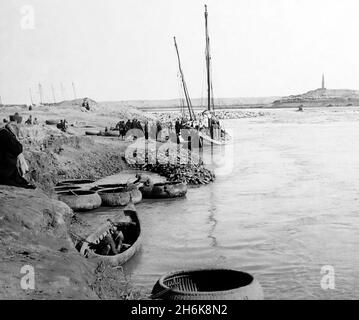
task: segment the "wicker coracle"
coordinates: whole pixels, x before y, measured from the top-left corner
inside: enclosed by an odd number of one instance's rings
[[[60,192],[58,195],[59,199],[67,204],[72,210],[77,211],[86,211],[95,209],[101,206],[102,201],[100,197],[97,192],[93,191],[81,190],[73,190],[65,192]]]
[[[142,199],[142,194],[138,187],[136,185],[118,184],[99,184],[101,185],[97,185],[94,187],[90,189],[96,191],[101,191],[107,189],[116,189],[121,188],[125,190],[123,191],[130,192],[130,195],[134,204],[138,204]]]
[[[154,286],[152,292],[152,299],[177,300],[263,300],[263,292],[262,288],[256,279],[251,275],[241,271],[226,269],[200,269],[198,270],[193,270],[172,272],[161,277]]]
[[[98,193],[102,200],[102,204],[105,206],[124,206],[128,204],[130,202],[131,198],[130,192],[125,189],[120,187],[121,188],[105,189],[99,189]]]

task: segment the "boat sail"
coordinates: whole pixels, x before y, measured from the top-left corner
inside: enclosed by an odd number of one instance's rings
[[[207,5],[205,5],[205,27],[206,49],[205,51],[206,61],[207,89],[207,109],[201,113],[197,120],[188,92],[181,65],[180,58],[175,36],[174,41],[177,54],[180,75],[181,77],[182,85],[189,113],[190,121],[184,121],[184,128],[192,128],[197,129],[201,141],[200,145],[202,146],[206,141],[212,144],[217,144],[221,145],[226,143],[229,139],[227,132],[222,128],[218,119],[215,114],[213,91],[213,87],[211,77],[211,65],[210,44],[210,40],[208,30],[208,16]],[[207,125],[204,123],[207,118]]]

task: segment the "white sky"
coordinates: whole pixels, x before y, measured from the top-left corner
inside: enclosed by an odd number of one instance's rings
[[[0,0],[0,94],[4,103],[29,102],[29,86],[38,101],[37,84],[42,82],[46,96],[50,100],[50,84],[54,85],[57,99],[61,99],[60,82],[64,82],[67,98],[72,98],[71,81],[75,81],[78,96],[88,96],[97,100],[162,99],[178,97],[177,61],[172,37],[176,35],[190,95],[194,98],[204,96],[204,3],[208,4],[213,68],[213,84],[216,97],[270,96],[295,94],[319,87],[323,71],[326,76],[327,88],[340,88],[359,89],[359,1],[351,0],[172,0]],[[22,17],[20,9],[24,5],[32,5],[35,11],[35,29],[23,30],[20,23]]]

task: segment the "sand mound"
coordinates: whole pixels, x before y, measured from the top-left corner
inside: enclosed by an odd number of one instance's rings
[[[0,299],[93,299],[97,297],[87,284],[93,280],[91,272],[94,268],[78,254],[67,234],[65,222],[71,218],[72,210],[60,201],[50,199],[40,191],[28,190],[14,187],[0,186],[0,253],[1,257],[0,268]],[[19,270],[25,265],[33,266],[35,274],[35,289],[23,290],[20,285],[22,275]]]

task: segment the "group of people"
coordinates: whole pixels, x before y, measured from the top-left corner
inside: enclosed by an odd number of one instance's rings
[[[66,132],[68,128],[68,123],[66,119],[62,119],[64,120],[60,120],[60,122],[56,125],[58,129],[59,129],[64,132]]]
[[[126,122],[123,120],[119,121],[116,125],[115,130],[119,130],[119,136],[123,139],[124,139],[127,133],[131,130],[136,129],[142,131],[145,137],[147,140],[150,136],[158,138],[158,136],[162,129],[162,124],[158,121],[155,123],[151,123],[150,124],[148,120],[145,120],[142,124],[139,120],[135,118],[131,120],[129,118]],[[134,131],[134,135],[136,135],[136,132]]]
[[[119,121],[116,125],[114,129],[119,131],[119,137],[124,139],[129,130],[136,129],[142,131],[144,136],[146,140],[150,137],[156,140],[160,140],[164,137],[169,137],[175,134],[178,142],[181,134],[181,129],[195,129],[201,131],[207,127],[211,128],[215,132],[219,131],[220,127],[220,123],[218,119],[214,116],[208,117],[208,121],[204,116],[199,116],[196,120],[192,120],[183,118],[177,118],[173,123],[173,119],[161,119],[164,121],[158,121],[160,120],[150,122],[146,120],[141,123],[138,119],[135,118],[131,120],[129,118],[127,121],[123,120]],[[136,136],[135,132],[134,130],[134,135]]]
[[[25,122],[25,124],[30,125],[35,125],[39,124],[38,119],[35,117],[33,121],[32,116],[31,114],[29,117]]]

